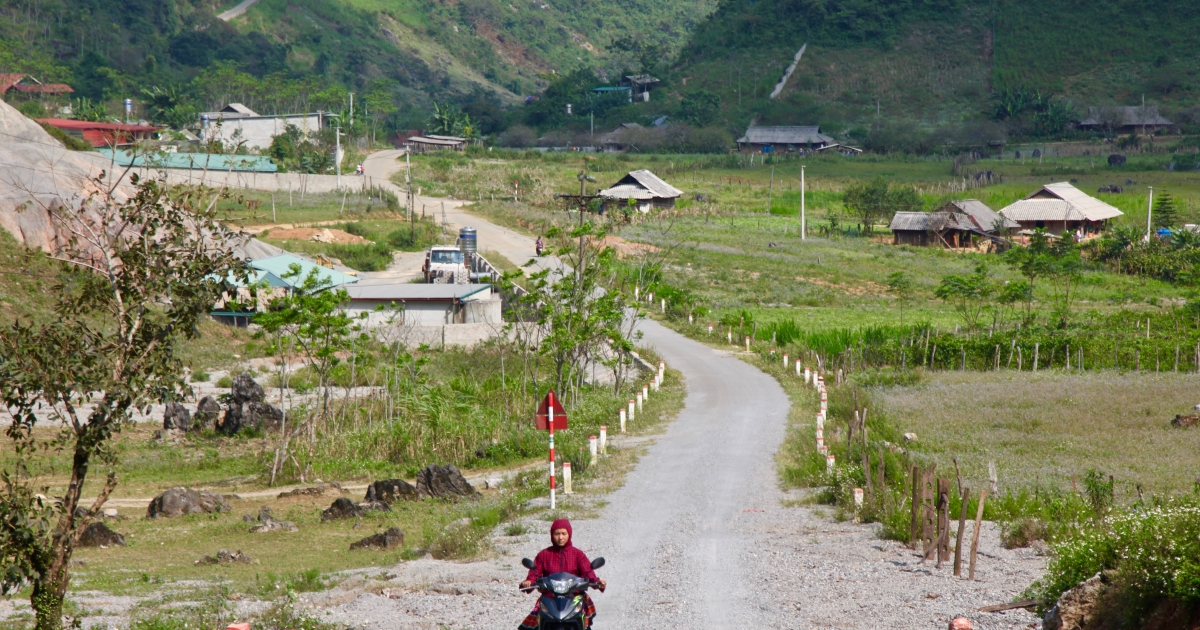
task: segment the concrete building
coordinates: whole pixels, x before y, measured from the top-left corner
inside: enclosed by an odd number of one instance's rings
[[[490,284],[430,284],[397,283],[393,284],[362,285],[341,287],[351,296],[343,311],[352,316],[366,315],[365,324],[371,328],[390,325],[401,325],[408,327],[451,326],[458,324],[503,324],[500,295],[494,293]]]
[[[201,113],[201,140],[207,143],[217,139],[226,144],[235,144],[240,143],[247,148],[260,151],[269,148],[275,137],[283,133],[289,125],[297,127],[302,133],[309,134],[329,126],[330,121],[336,117],[332,113],[321,111],[299,114],[261,115],[240,103],[231,103],[219,111]]]

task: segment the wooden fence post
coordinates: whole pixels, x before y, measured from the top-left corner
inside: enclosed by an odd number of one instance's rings
[[[962,548],[965,526],[965,520],[968,509],[970,494],[969,488],[963,488],[960,492],[961,504],[960,515],[956,537],[953,574],[956,577],[961,577],[962,553]]]
[[[1038,368],[1039,352],[1040,342],[1035,342],[1035,351],[1032,370],[1034,372],[1036,372]]]
[[[975,578],[975,571],[976,561],[980,531],[985,502],[988,495],[988,489],[981,490],[973,534],[969,566],[969,579],[973,581]]]
[[[911,471],[911,510],[910,533],[910,543],[916,543],[920,538],[921,533],[920,524],[920,511],[922,491],[922,479],[921,470],[918,465],[913,465]]]
[[[939,478],[937,482],[937,519],[938,534],[937,549],[937,567],[940,568],[941,564],[949,559],[949,505],[950,489],[949,480],[945,478]]]

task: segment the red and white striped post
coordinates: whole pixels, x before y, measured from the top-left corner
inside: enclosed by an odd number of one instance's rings
[[[835,467],[835,459],[834,455],[826,455],[826,470],[827,474],[833,474]]]
[[[606,455],[607,433],[607,426],[601,426],[599,433],[599,450],[602,455]]]
[[[554,427],[555,426],[554,409],[555,403],[553,390],[548,393],[548,403],[547,407],[548,413],[549,445],[549,470],[550,500],[550,510],[556,509],[556,487],[555,464]]]

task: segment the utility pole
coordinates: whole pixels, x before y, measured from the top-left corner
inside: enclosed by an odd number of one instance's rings
[[[410,222],[410,244],[415,244],[415,217],[414,206],[415,200],[412,192],[411,181],[411,171],[410,152],[407,150],[405,151],[406,165],[407,206]]]
[[[586,195],[586,183],[590,181],[595,182],[595,178],[586,174],[587,158],[585,158],[583,170],[576,176],[580,183],[580,191],[579,195],[561,194],[554,194],[555,198],[578,203],[580,233],[579,238],[579,259],[576,266],[576,274],[577,282],[581,282],[584,268],[585,237],[583,233],[584,219],[588,204],[593,200],[607,198],[600,195]]]
[[[772,166],[770,178],[769,195],[768,205],[767,207],[768,215],[770,215],[773,202],[773,188],[774,170],[774,166]]]
[[[805,202],[805,166],[801,165],[801,194],[800,217],[800,228],[801,240],[806,240],[806,225]]]
[[[352,91],[349,95],[349,123],[351,128],[353,127],[354,115],[354,94]]]
[[[340,145],[340,138],[341,134],[340,125],[335,128],[335,152],[334,156],[337,178],[336,183],[339,190],[341,187],[341,173],[340,166],[343,155],[342,149]]]
[[[1147,212],[1147,223],[1145,241],[1147,244],[1150,242],[1152,226],[1152,215],[1153,193],[1153,186],[1149,187],[1148,209]]]

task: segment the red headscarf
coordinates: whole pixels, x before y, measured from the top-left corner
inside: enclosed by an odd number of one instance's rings
[[[530,582],[554,573],[565,572],[594,581],[598,580],[585,553],[574,547],[571,540],[572,528],[568,519],[556,519],[551,526],[551,533],[559,529],[565,529],[568,533],[568,542],[561,547],[552,545],[538,553],[535,559],[535,568],[529,571],[527,578]]]

